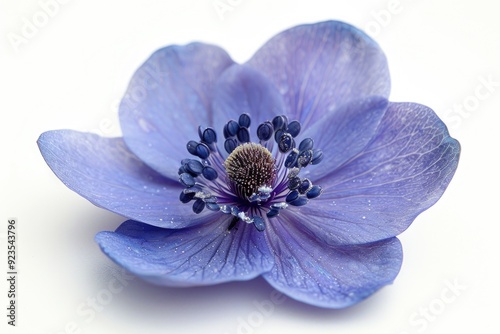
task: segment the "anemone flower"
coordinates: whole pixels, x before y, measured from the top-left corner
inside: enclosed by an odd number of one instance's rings
[[[395,279],[402,263],[402,247],[396,236],[405,230],[419,214],[434,204],[446,189],[457,167],[460,149],[458,142],[449,136],[446,126],[430,108],[419,104],[388,102],[390,79],[386,58],[378,45],[363,32],[345,23],[330,21],[294,27],[278,34],[262,46],[248,62],[238,65],[219,47],[201,43],[165,47],[155,52],[134,74],[119,108],[119,116],[123,137],[111,138],[69,130],[48,131],[40,136],[38,144],[47,164],[68,187],[98,206],[128,218],[115,232],[104,231],[97,234],[96,240],[103,252],[115,262],[146,281],[168,286],[196,286],[251,279],[260,275],[276,289],[297,300],[321,307],[340,308],[357,303]]]

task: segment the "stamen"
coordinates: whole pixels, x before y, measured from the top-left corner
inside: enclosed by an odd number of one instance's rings
[[[209,166],[205,166],[202,170],[202,174],[207,180],[212,181],[216,179],[217,179],[218,175],[217,171],[213,168]]]
[[[278,145],[280,152],[285,153],[289,152],[295,145],[295,144],[294,140],[291,134],[284,132],[280,137],[278,143]]]
[[[294,138],[299,134],[301,129],[301,125],[297,120],[290,122],[287,127],[286,131]]]
[[[192,208],[194,213],[198,214],[202,212],[205,207],[205,202],[201,199],[197,199],[193,204]]]
[[[253,218],[252,216],[254,226],[255,226],[258,231],[261,232],[265,230],[265,223],[264,219],[258,216],[254,216]]]
[[[189,188],[195,185],[195,181],[193,176],[188,173],[182,173],[179,178],[180,182],[185,186]]]
[[[257,135],[260,140],[266,142],[272,137],[274,129],[273,128],[273,124],[268,121],[259,125],[259,126],[257,129]]]
[[[240,115],[239,120],[238,122],[240,126],[245,128],[249,128],[251,123],[251,119],[249,115],[250,114],[244,113]]]
[[[199,214],[206,208],[211,211],[233,216],[227,230],[233,229],[238,221],[253,224],[258,231],[265,230],[266,220],[279,216],[281,211],[291,206],[302,206],[321,195],[323,189],[318,185],[313,185],[311,180],[299,176],[301,170],[309,165],[317,165],[325,157],[321,150],[314,148],[314,141],[310,138],[304,138],[296,148],[295,139],[301,131],[301,123],[295,120],[290,122],[284,114],[259,124],[256,132],[259,143],[252,143],[249,129],[252,120],[249,114],[244,113],[239,116],[238,121],[230,120],[223,126],[224,148],[229,155],[225,161],[217,147],[217,132],[212,128],[198,127],[199,141],[190,140],[186,146],[188,152],[200,159],[183,159],[178,171],[180,183],[186,188],[179,195],[180,202],[187,203],[193,201],[192,209],[195,214]]]

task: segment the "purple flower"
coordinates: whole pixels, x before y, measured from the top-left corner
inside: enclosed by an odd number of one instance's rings
[[[103,251],[115,262],[147,281],[170,286],[208,285],[235,280],[247,280],[261,275],[276,289],[299,301],[322,307],[339,308],[357,303],[395,279],[402,262],[401,244],[395,236],[404,231],[419,214],[434,204],[444,192],[456,169],[460,150],[459,143],[450,137],[444,124],[431,109],[417,103],[388,103],[390,81],[386,58],[377,44],[362,32],[345,23],[331,21],[291,28],[272,38],[245,65],[235,64],[220,47],[200,43],[162,48],[154,53],[135,73],[120,106],[120,120],[124,138],[109,138],[68,130],[49,131],[40,136],[38,143],[47,164],[66,185],[96,205],[129,218],[114,232],[101,232],[95,238]]]

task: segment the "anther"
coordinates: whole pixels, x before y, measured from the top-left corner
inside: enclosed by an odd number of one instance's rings
[[[203,166],[202,172],[201,172],[205,179],[212,181],[216,179],[217,179],[218,175],[217,171],[213,168],[209,166],[205,166],[204,168]]]
[[[296,199],[288,203],[293,206],[302,206],[307,204],[308,203],[308,199],[306,197],[302,196],[301,196]]]
[[[196,147],[196,156],[197,156],[202,159],[206,159],[209,157],[210,153],[210,151],[207,145],[203,143],[198,143]]]
[[[254,225],[259,232],[261,232],[265,230],[265,223],[264,219],[258,216],[254,216],[252,217],[253,223]]]
[[[289,153],[289,154],[286,159],[284,165],[287,168],[292,168],[292,167],[296,166],[297,160],[299,156],[299,154],[298,150],[294,149]]]
[[[292,136],[288,133],[283,133],[279,139],[278,143],[278,147],[280,151],[280,152],[285,153],[290,151],[294,146],[294,141]]]
[[[298,154],[297,162],[300,167],[305,167],[311,163],[312,161],[313,155],[313,151],[311,150],[303,150],[305,151],[301,151],[299,155]]]
[[[267,141],[272,137],[274,130],[272,123],[271,123],[268,121],[265,122],[259,125],[259,126],[257,129],[257,134],[258,138],[262,141]]]
[[[203,166],[199,161],[195,160],[189,160],[185,165],[186,170],[191,174],[195,176],[197,176],[201,174],[203,169]]]
[[[248,129],[243,127],[240,127],[237,132],[237,136],[238,140],[242,143],[246,143],[250,142],[250,135]]]
[[[182,173],[179,177],[179,181],[185,186],[189,188],[195,185],[195,181],[193,176],[188,173]]]
[[[272,124],[275,130],[282,130],[286,129],[287,124],[287,120],[285,116],[281,115],[282,116],[277,116],[273,118]]]
[[[231,138],[229,138],[225,140],[224,147],[227,153],[232,153],[237,146],[238,145],[236,140]]]
[[[198,214],[202,212],[205,207],[205,202],[201,199],[197,199],[193,204],[192,208],[194,213]]]
[[[186,203],[190,202],[194,197],[195,193],[185,193],[183,190],[180,194],[179,198],[181,202],[185,204]]]
[[[240,114],[238,122],[241,127],[248,128],[250,127],[251,121],[250,115],[246,113]]]
[[[196,148],[198,144],[199,143],[193,140],[190,140],[187,144],[187,146],[186,146],[189,153],[193,155],[196,155]]]
[[[301,124],[297,121],[293,121],[288,124],[287,129],[286,131],[293,137],[295,138],[300,132],[301,128]]]
[[[312,187],[312,184],[310,180],[306,178],[302,180],[300,185],[297,190],[298,190],[300,194],[304,194],[308,192]]]
[[[204,130],[202,134],[202,138],[201,139],[206,143],[210,145],[211,144],[215,143],[217,140],[217,136],[215,130],[211,128],[208,128]]]
[[[314,185],[307,193],[306,195],[308,199],[312,199],[318,197],[322,192],[322,188],[320,186],[316,185]]]
[[[294,190],[298,188],[301,185],[301,181],[302,182],[300,178],[296,176],[296,177],[291,178],[288,183],[288,187],[290,190]]]
[[[224,127],[223,131],[224,133],[225,138],[233,137],[236,136],[237,133],[240,127],[238,123],[235,121],[234,120],[230,120]]]
[[[313,139],[309,138],[306,138],[302,140],[298,147],[299,151],[311,150],[313,148],[314,144],[314,143]]]
[[[318,149],[314,149],[312,158],[311,163],[313,165],[319,164],[323,159],[323,153],[322,151]]]

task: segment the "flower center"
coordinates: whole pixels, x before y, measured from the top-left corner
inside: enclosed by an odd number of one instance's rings
[[[276,170],[275,161],[270,151],[260,144],[250,143],[244,143],[235,148],[228,157],[224,163],[228,178],[231,182],[235,192],[242,198],[247,198],[256,193],[260,187],[272,184],[276,176]]]
[[[225,154],[218,149],[216,131],[212,128],[198,127],[199,141],[192,140],[187,143],[188,152],[199,159],[183,159],[178,172],[179,180],[184,187],[179,198],[182,203],[192,202],[192,211],[198,215],[205,209],[233,216],[226,229],[231,230],[239,221],[254,225],[258,231],[263,231],[267,223],[289,207],[306,205],[309,201],[321,195],[322,188],[312,183],[309,179],[300,177],[301,170],[309,165],[319,164],[323,158],[323,151],[314,148],[314,141],[310,138],[305,138],[297,146],[295,140],[301,129],[301,124],[297,121],[288,122],[287,116],[275,116],[273,120],[261,123],[257,128],[258,143],[251,142],[249,129],[251,121],[249,114],[241,114],[238,121],[230,120],[223,128]]]

